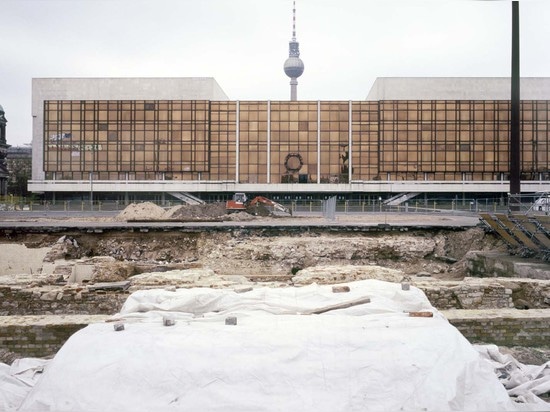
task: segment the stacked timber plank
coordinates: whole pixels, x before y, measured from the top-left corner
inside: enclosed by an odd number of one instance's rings
[[[521,255],[526,256],[538,256],[546,260],[550,260],[550,220],[545,216],[529,216],[521,214],[497,214],[481,213],[480,218],[485,225],[500,236],[510,247]]]

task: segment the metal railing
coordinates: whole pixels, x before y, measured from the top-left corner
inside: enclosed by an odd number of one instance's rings
[[[381,212],[392,213],[467,213],[476,214],[482,212],[487,212],[491,213],[504,212],[508,210],[508,204],[506,199],[498,199],[489,198],[485,199],[468,199],[452,200],[444,199],[414,200],[406,202],[400,205],[392,206],[385,205],[383,200],[372,201],[356,200],[338,200],[336,203],[336,213],[350,214],[365,213],[379,213]],[[303,201],[294,201],[290,202],[290,206],[294,212],[311,213],[323,213],[323,208],[324,200],[305,200]]]
[[[548,215],[550,212],[550,193],[546,192],[538,192],[531,194],[509,195],[509,204],[510,206],[509,211],[522,214],[529,214]]]
[[[329,207],[339,214],[381,213],[466,213],[470,214],[485,213],[506,213],[509,209],[509,199],[505,198],[451,199],[438,198],[424,199],[413,199],[396,206],[389,206],[384,204],[384,198],[372,199],[368,200],[354,199],[333,199],[334,204]],[[122,211],[127,205],[124,201],[93,201],[91,204],[89,200],[45,201],[39,201],[20,198],[0,198],[0,211],[19,211],[92,212],[111,212]],[[291,209],[293,213],[314,214],[322,215],[326,210],[328,200],[276,200],[283,205]],[[535,199],[533,195],[524,197],[521,202],[522,210],[527,211],[532,209]],[[183,203],[175,200],[167,201],[156,201],[146,200],[163,207],[171,207]]]

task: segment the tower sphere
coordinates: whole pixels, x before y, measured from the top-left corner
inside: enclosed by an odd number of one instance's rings
[[[304,64],[302,60],[298,57],[291,56],[287,59],[284,64],[284,71],[287,76],[291,78],[297,78],[303,74],[304,70]]]

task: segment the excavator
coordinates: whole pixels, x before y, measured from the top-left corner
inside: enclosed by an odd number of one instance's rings
[[[279,211],[290,214],[292,217],[292,210],[270,199],[258,195],[251,200],[249,200],[245,193],[235,193],[232,198],[233,199],[226,202],[226,209],[227,213],[239,212],[240,211],[245,211],[250,214],[255,215],[269,215],[270,211],[265,206],[270,206]]]

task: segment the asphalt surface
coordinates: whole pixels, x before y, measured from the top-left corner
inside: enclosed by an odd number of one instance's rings
[[[4,211],[0,213],[0,228],[8,229],[39,228],[58,230],[64,228],[103,229],[132,228],[148,229],[161,228],[167,229],[172,228],[234,228],[238,227],[257,228],[325,227],[330,228],[368,228],[387,229],[443,227],[455,228],[476,226],[479,222],[479,216],[475,214],[414,213],[378,213],[374,212],[362,213],[337,213],[334,220],[325,218],[317,213],[299,213],[292,217],[256,217],[251,220],[242,221],[222,220],[217,221],[196,219],[191,221],[118,221],[114,219],[118,212],[64,212],[42,211],[38,212]]]

